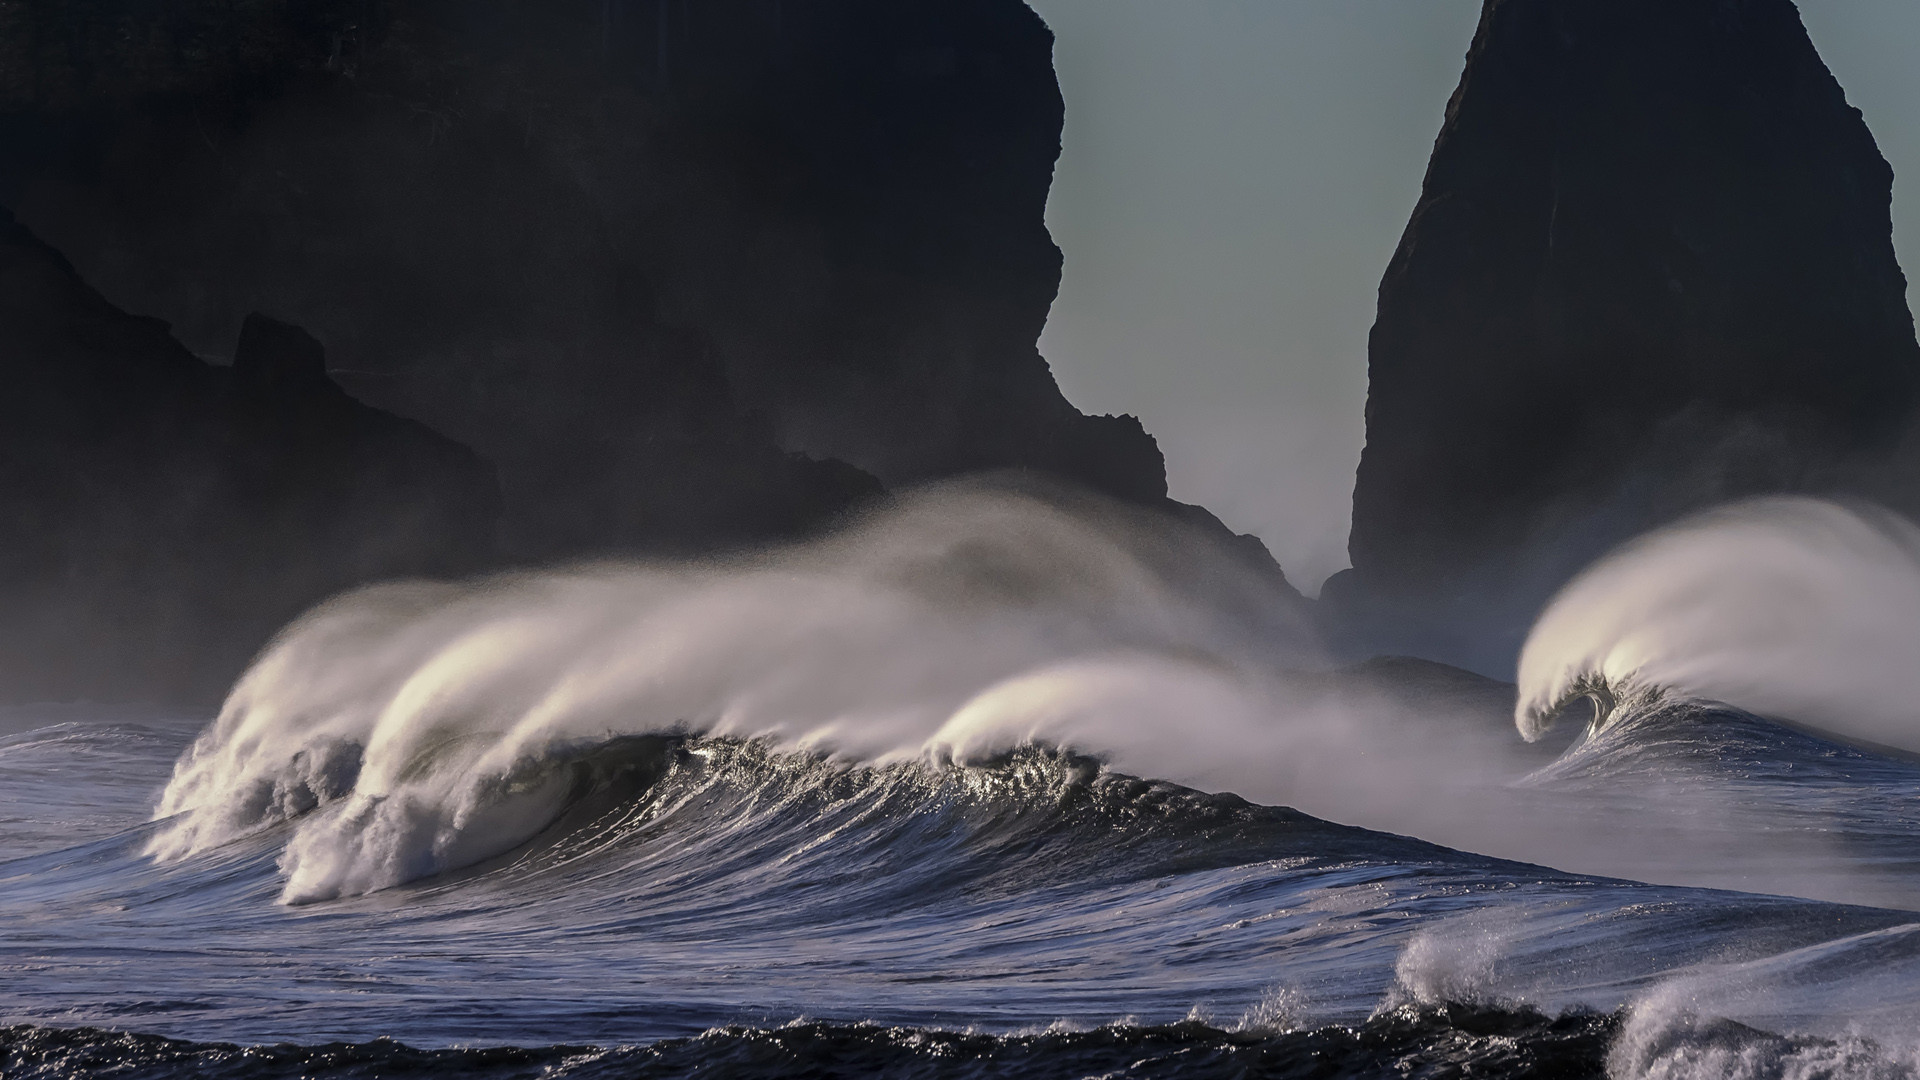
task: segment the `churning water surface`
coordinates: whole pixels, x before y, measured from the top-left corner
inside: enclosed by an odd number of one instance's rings
[[[806,547],[702,564],[605,564],[456,585],[388,585],[331,601],[281,634],[213,718],[67,707],[0,716],[0,1024],[0,1074],[11,1076],[646,1076],[715,1075],[1086,1076],[1912,1076],[1920,1059],[1919,722],[1900,721],[1920,644],[1912,527],[1873,511],[1795,500],[1743,506],[1650,538],[1589,571],[1542,618],[1513,689],[1409,660],[1330,669],[1279,583],[1175,527],[1081,500],[973,484],[934,490]],[[1531,744],[1572,701],[1599,700],[1590,729]]]

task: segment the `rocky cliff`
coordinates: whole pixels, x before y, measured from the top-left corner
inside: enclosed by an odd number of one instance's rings
[[[415,423],[360,405],[327,378],[319,344],[298,328],[255,315],[245,321],[231,369],[207,365],[172,338],[165,323],[120,312],[81,280],[65,260],[0,210],[0,523],[0,700],[87,698],[213,699],[278,626],[309,605],[347,586],[384,577],[469,573],[493,557],[498,498],[492,470],[472,453]]]
[[[327,340],[336,376],[357,395],[472,445],[501,468],[509,554],[540,559],[594,550],[683,549],[787,533],[887,485],[982,469],[1040,468],[1132,501],[1157,502],[1166,492],[1158,449],[1132,418],[1083,417],[1062,397],[1036,347],[1061,268],[1042,218],[1063,119],[1047,28],[1018,0],[903,5],[885,0],[557,0],[184,3],[161,19],[134,1],[82,5],[47,1],[9,6],[0,193],[117,301],[168,319],[195,352],[222,356],[240,314],[275,310]]]
[[[1618,540],[1700,505],[1763,490],[1861,491],[1912,504],[1920,494],[1892,465],[1920,400],[1920,355],[1890,237],[1890,169],[1786,0],[1488,0],[1411,221],[1383,280],[1370,348],[1367,442],[1355,491],[1351,573],[1331,585],[1328,598],[1347,632],[1375,647],[1410,649],[1496,671],[1507,664],[1540,600],[1582,564]]]
[[[1169,502],[1158,447],[1131,417],[1084,417],[1063,398],[1036,347],[1061,271],[1043,216],[1063,119],[1046,26],[1018,0],[907,4],[884,0],[323,0],[295,5],[269,0],[31,0],[0,4],[0,196],[115,303],[171,323],[123,316],[65,270],[65,287],[114,330],[98,361],[162,381],[113,392],[139,433],[15,436],[32,460],[0,503],[29,518],[60,506],[12,588],[35,592],[0,651],[24,671],[52,653],[30,641],[33,625],[73,618],[74,671],[131,641],[144,660],[111,692],[173,696],[181,679],[207,690],[303,602],[366,579],[616,554],[701,553],[808,533],[889,487],[985,469],[1042,472],[1227,533],[1206,511]],[[376,554],[388,498],[422,498],[421,520]],[[461,445],[498,469],[498,529],[473,488],[481,466]],[[52,492],[91,485],[93,438],[112,480],[70,506]],[[62,407],[93,409],[96,389],[73,383],[48,392]],[[1287,588],[1257,539],[1240,537],[1237,548]],[[158,516],[163,543],[144,553],[137,521]],[[428,468],[442,471],[389,483],[381,468]],[[192,653],[211,618],[222,643]],[[80,599],[50,581],[94,580]]]

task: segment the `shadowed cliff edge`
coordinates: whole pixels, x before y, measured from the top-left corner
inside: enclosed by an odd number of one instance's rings
[[[1327,621],[1354,652],[1409,651],[1507,677],[1527,625],[1554,588],[1613,544],[1698,507],[1757,493],[1789,491],[1870,496],[1911,513],[1920,507],[1912,422],[1920,395],[1920,353],[1891,241],[1891,169],[1814,48],[1790,0],[1488,0],[1411,221],[1383,280],[1371,342],[1367,443],[1355,487],[1350,570],[1322,593]]]
[[[492,559],[498,498],[492,470],[470,451],[414,423],[357,403],[326,378],[319,345],[297,328],[255,315],[247,318],[232,368],[211,367],[177,344],[161,321],[121,313],[80,280],[66,261],[0,210],[0,486],[0,685],[13,701],[75,696],[204,699],[222,694],[225,682],[280,625],[322,596],[375,577],[472,573]]]

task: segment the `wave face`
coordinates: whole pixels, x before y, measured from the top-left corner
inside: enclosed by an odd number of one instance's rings
[[[563,1048],[498,1058],[432,1057],[433,1068],[579,1060],[639,1061],[671,1039],[682,1057],[781,1062],[797,1046],[897,1058],[904,1074],[946,1075],[942,1046],[973,1047],[988,1075],[1015,1072],[1028,1052],[1093,1063],[1123,1053],[1240,1067],[1318,1045],[1360,1074],[1416,1045],[1434,1062],[1529,1062],[1578,1034],[1580,1060],[1599,1070],[1631,1027],[1660,1062],[1707,1020],[1751,1025],[1759,1038],[1882,1042],[1920,1007],[1920,926],[1905,912],[1593,878],[1491,859],[1114,771],[1075,753],[1030,746],[985,763],[857,765],[736,738],[667,736],[607,744],[577,762],[587,789],[551,827],[506,856],[361,897],[295,906],[275,904],[287,823],[166,863],[139,854],[165,822],[0,864],[0,917],[34,930],[0,939],[0,1019],[22,1025],[15,1052],[50,1063],[124,1051],[144,1062],[213,1062],[238,1051],[141,1043],[69,1030],[79,1024],[230,1043],[364,1043],[384,1035],[429,1047],[484,1044]],[[1658,995],[1681,979],[1706,984],[1717,971],[1731,991],[1699,1022]],[[258,1060],[291,1071],[322,1060],[387,1062],[404,1047],[287,1050]]]
[[[1201,541],[1105,505],[1031,490],[968,486],[929,492],[818,544],[703,564],[608,564],[459,585],[396,585],[340,598],[286,629],[211,721],[74,707],[0,714],[0,1018],[0,1074],[17,1076],[540,1075],[1285,1076],[1907,1077],[1920,1056],[1920,769],[1912,756],[1775,718],[1674,676],[1671,658],[1608,668],[1619,634],[1562,635],[1578,607],[1555,608],[1537,638],[1571,644],[1522,693],[1546,702],[1578,690],[1607,698],[1603,721],[1561,746],[1517,736],[1514,688],[1404,658],[1326,670],[1283,585]],[[1861,511],[1767,508],[1761,550],[1880,566],[1899,530]],[[1664,556],[1649,595],[1686,596]],[[1805,521],[1833,522],[1848,542],[1825,550]],[[1642,635],[1684,650],[1709,638]]]

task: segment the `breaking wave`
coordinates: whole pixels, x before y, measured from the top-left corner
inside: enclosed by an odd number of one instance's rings
[[[215,722],[181,759],[155,814],[165,822],[148,851],[166,861],[278,824],[295,823],[282,860],[289,903],[358,894],[482,861],[518,846],[546,828],[586,793],[642,767],[617,749],[652,736],[731,737],[846,762],[968,763],[1035,742],[1093,748],[1150,775],[1201,781],[1237,763],[1235,750],[1271,744],[1278,669],[1312,654],[1285,581],[1174,525],[1086,499],[968,484],[920,495],[841,536],[803,548],[705,564],[605,564],[458,584],[399,584],[370,589],[327,603],[286,630],[238,683]]]

